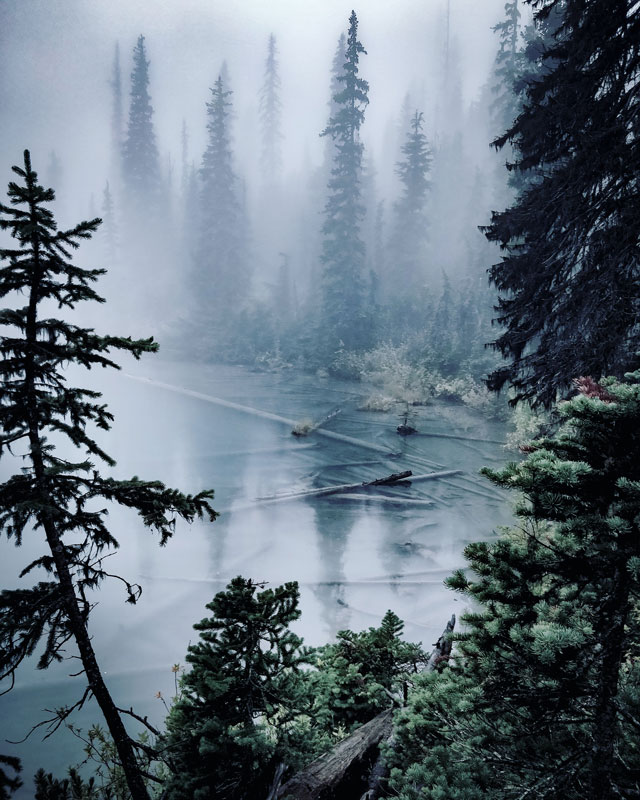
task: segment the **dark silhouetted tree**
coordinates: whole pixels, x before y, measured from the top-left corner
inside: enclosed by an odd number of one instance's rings
[[[499,291],[498,322],[504,327],[494,344],[508,363],[490,374],[489,386],[496,391],[511,384],[516,398],[547,406],[568,390],[575,374],[622,374],[635,362],[640,346],[640,303],[638,215],[640,210],[637,191],[640,157],[637,84],[640,73],[640,19],[631,0],[596,0],[587,4],[575,0],[535,2],[534,17],[540,27],[546,25],[558,11],[563,12],[551,44],[536,55],[541,64],[533,80],[528,81],[522,112],[508,131],[496,140],[497,147],[512,141],[516,154],[514,168],[530,177],[512,208],[494,214],[486,235],[504,250],[502,261],[491,269],[491,279]]]
[[[136,758],[137,743],[129,736],[97,662],[88,624],[92,604],[89,593],[109,577],[103,562],[119,545],[105,524],[110,502],[135,510],[145,524],[159,533],[162,545],[173,535],[176,518],[216,517],[208,502],[211,491],[192,496],[135,477],[127,481],[102,477],[94,463],[98,459],[112,466],[114,462],[86,430],[91,426],[107,431],[113,418],[95,391],[69,386],[66,367],[118,367],[109,355],[112,350],[128,351],[135,357],[158,349],[152,339],[137,340],[97,334],[92,330],[47,315],[54,304],[71,312],[82,301],[103,301],[91,286],[105,270],[80,268],[71,262],[69,252],[94,233],[100,222],[98,218],[59,232],[48,204],[54,200],[54,190],[41,187],[31,166],[29,151],[24,152],[24,168],[13,168],[21,183],[9,183],[10,206],[0,205],[0,229],[8,231],[17,242],[17,248],[0,250],[0,297],[15,297],[18,302],[0,312],[4,334],[0,340],[0,455],[18,455],[21,470],[0,485],[0,531],[19,546],[26,535],[44,541],[45,551],[25,567],[20,577],[42,569],[48,578],[31,587],[0,592],[0,678],[12,682],[19,665],[40,646],[39,669],[63,659],[71,641],[76,645],[86,685],[79,702],[58,712],[51,724],[56,728],[75,709],[93,695],[104,716],[134,800],[147,800],[148,794]],[[77,461],[58,454],[51,441],[52,436],[83,452]],[[131,604],[137,601],[141,588],[121,578]]]

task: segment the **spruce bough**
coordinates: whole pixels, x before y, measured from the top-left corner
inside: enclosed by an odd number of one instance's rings
[[[71,261],[70,252],[97,230],[101,220],[84,221],[70,230],[58,231],[54,216],[46,206],[54,200],[54,191],[40,186],[26,150],[23,168],[13,167],[22,183],[10,182],[8,192],[11,206],[0,205],[0,229],[7,230],[19,245],[14,249],[0,249],[0,297],[26,298],[26,306],[0,310],[0,323],[6,331],[0,341],[0,456],[21,456],[22,470],[0,486],[0,530],[19,547],[25,535],[40,530],[46,539],[47,551],[26,566],[21,577],[41,568],[49,578],[28,589],[6,590],[0,594],[0,678],[13,683],[17,667],[42,644],[38,665],[40,669],[65,658],[67,643],[75,641],[86,681],[84,692],[74,707],[61,710],[57,724],[92,695],[98,702],[114,741],[133,800],[146,800],[148,793],[135,756],[138,745],[129,735],[102,676],[87,627],[91,604],[88,593],[109,576],[102,563],[119,545],[105,524],[106,503],[116,503],[137,511],[145,525],[158,532],[163,546],[173,534],[177,517],[190,521],[197,517],[216,518],[209,502],[214,493],[207,491],[188,496],[157,481],[123,480],[102,477],[92,461],[114,462],[87,432],[89,424],[108,431],[112,418],[96,391],[68,386],[63,369],[67,365],[118,367],[110,357],[111,350],[126,350],[136,358],[158,349],[154,340],[98,335],[91,329],[42,315],[43,303],[70,310],[83,301],[104,302],[91,286],[106,270],[77,268]],[[52,434],[73,444],[84,456],[74,462],[60,456],[47,438]],[[141,588],[121,578],[126,588],[128,602],[136,603]]]

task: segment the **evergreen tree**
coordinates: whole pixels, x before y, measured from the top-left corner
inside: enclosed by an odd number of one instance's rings
[[[586,4],[577,0],[548,0],[534,4],[537,25],[547,25],[555,13],[565,10],[550,46],[538,55],[543,64],[535,79],[528,82],[523,112],[496,144],[514,143],[516,154],[515,170],[532,177],[511,208],[493,215],[487,238],[499,243],[506,255],[490,270],[491,279],[499,291],[498,322],[505,328],[493,344],[508,362],[490,375],[489,386],[496,391],[510,383],[516,390],[515,402],[522,399],[547,406],[569,389],[574,374],[623,374],[636,360],[636,353],[640,350],[638,260],[637,220],[639,211],[637,188],[640,154],[637,126],[638,103],[635,89],[640,71],[640,19],[631,0],[596,0]]]
[[[282,166],[282,157],[281,144],[283,136],[281,128],[282,106],[280,99],[280,91],[281,85],[275,36],[270,34],[268,44],[268,50],[265,65],[264,81],[260,93],[260,119],[262,131],[262,140],[261,163],[263,178],[267,185],[272,185],[279,174]]]
[[[136,214],[140,220],[147,218],[159,208],[162,182],[159,157],[153,121],[153,110],[149,93],[149,62],[146,56],[145,37],[140,34],[133,52],[133,70],[131,74],[131,96],[127,132],[122,148],[123,178],[130,210]]]
[[[406,693],[407,683],[429,659],[419,646],[401,640],[404,624],[394,612],[388,610],[378,628],[370,627],[367,631],[357,632],[342,630],[337,633],[337,641],[319,648],[314,652],[314,661],[317,671],[308,675],[311,696],[315,699],[312,714],[316,722],[335,737],[337,731],[350,730],[368,721],[389,706],[390,695],[398,697],[400,703]]]
[[[495,96],[493,107],[497,129],[502,132],[510,129],[520,110],[520,104],[517,91],[517,83],[520,79],[522,74],[522,54],[519,48],[520,20],[521,15],[518,6],[518,0],[507,0],[504,9],[504,19],[493,27],[493,31],[499,34],[499,48],[494,65],[494,84],[492,88]]]
[[[102,217],[104,224],[104,230],[103,237],[106,257],[108,262],[115,265],[118,261],[118,235],[114,201],[108,181],[103,192]]]
[[[262,589],[263,585],[238,576],[206,606],[213,614],[194,626],[201,640],[190,647],[186,658],[192,669],[184,676],[181,692],[168,718],[167,754],[176,772],[166,789],[169,800],[214,798],[221,800],[259,799],[266,796],[277,765],[288,758],[287,726],[295,710],[300,684],[299,666],[306,660],[301,639],[287,629],[299,616],[297,583],[288,583],[275,589]]]
[[[597,383],[586,377],[575,382],[580,396],[557,407],[564,424],[556,435],[525,448],[529,458],[497,472],[483,470],[496,484],[521,491],[525,497],[516,510],[521,523],[492,543],[475,543],[465,549],[472,575],[459,571],[448,583],[472,601],[473,611],[465,613],[466,632],[455,637],[460,642],[451,667],[424,680],[398,724],[396,753],[401,753],[392,783],[402,799],[421,797],[420,786],[429,786],[431,797],[443,797],[444,778],[448,797],[508,799],[531,797],[547,800],[636,798],[640,739],[637,716],[640,700],[638,605],[640,582],[640,460],[640,372],[622,382],[609,378]]]
[[[394,205],[394,226],[389,245],[389,260],[393,267],[393,279],[396,294],[412,294],[421,287],[425,279],[425,246],[427,235],[426,203],[430,184],[428,175],[431,163],[431,152],[423,128],[423,113],[416,111],[411,119],[409,132],[401,149],[404,159],[397,164],[396,171],[402,185],[402,194]]]
[[[352,10],[349,22],[349,28],[342,72],[337,78],[341,88],[333,97],[336,108],[321,136],[331,136],[335,146],[334,164],[328,186],[330,194],[325,207],[325,219],[322,229],[324,235],[321,260],[323,264],[322,296],[322,317],[328,341],[329,352],[336,351],[342,344],[348,348],[361,347],[366,343],[363,274],[365,250],[360,231],[364,210],[361,199],[361,181],[363,146],[358,135],[364,119],[364,110],[368,102],[368,82],[358,77],[360,56],[367,53],[357,38],[358,19]]]
[[[200,171],[201,199],[200,232],[196,255],[196,286],[201,315],[199,324],[207,326],[219,346],[232,335],[230,327],[239,316],[248,295],[250,274],[247,251],[247,220],[241,194],[242,188],[234,170],[229,128],[232,92],[226,89],[220,75],[211,91],[211,100],[207,103],[208,125],[208,142]],[[212,347],[216,343],[209,341],[208,346]]]
[[[339,36],[332,62],[330,75],[329,94],[329,112],[328,116],[330,120],[336,115],[339,109],[338,104],[335,99],[340,93],[342,89],[340,78],[343,72],[343,67],[345,59],[347,38],[344,32]],[[336,152],[336,143],[332,137],[325,138],[324,171],[328,183],[333,168]]]
[[[116,41],[112,71],[112,77],[110,83],[112,91],[111,128],[111,174],[112,180],[119,180],[121,172],[123,117],[122,80],[121,80],[120,57],[119,43]]]
[[[19,246],[0,250],[0,259],[8,263],[0,269],[0,297],[26,295],[26,305],[8,308],[0,312],[0,322],[9,330],[0,340],[0,455],[19,454],[21,471],[0,485],[0,531],[20,546],[24,536],[39,531],[46,541],[46,551],[22,570],[21,577],[41,568],[50,578],[30,587],[0,592],[0,678],[12,681],[21,662],[43,644],[37,667],[44,668],[64,657],[68,641],[75,641],[86,683],[82,698],[73,706],[59,712],[57,725],[92,695],[96,699],[113,738],[133,800],[147,800],[148,794],[137,764],[135,741],[129,736],[97,662],[87,623],[92,606],[89,594],[109,575],[102,562],[119,544],[105,525],[106,503],[115,503],[136,510],[146,525],[159,532],[161,545],[171,537],[177,517],[216,516],[209,504],[210,491],[190,497],[153,481],[104,479],[94,465],[95,458],[113,466],[114,462],[86,431],[90,424],[108,431],[112,417],[96,391],[68,386],[63,370],[69,363],[83,367],[117,367],[109,355],[112,350],[130,351],[137,358],[158,348],[152,339],[134,341],[129,338],[97,335],[93,330],[42,314],[54,304],[72,311],[79,302],[103,300],[91,286],[105,270],[87,270],[71,264],[69,252],[93,234],[101,221],[96,219],[59,232],[48,204],[54,200],[54,192],[39,185],[28,152],[24,153],[24,168],[12,168],[25,185],[10,182],[8,193],[12,206],[0,205],[0,229],[9,231]],[[47,439],[53,434],[84,452],[83,460],[71,461],[58,455]],[[128,602],[136,603],[141,588],[123,579]]]

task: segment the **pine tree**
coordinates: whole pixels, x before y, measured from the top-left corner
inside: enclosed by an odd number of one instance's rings
[[[337,78],[341,88],[333,97],[335,110],[321,136],[331,136],[335,147],[334,164],[328,186],[330,194],[325,207],[325,219],[322,230],[324,236],[321,260],[323,264],[322,296],[322,317],[330,353],[343,345],[350,349],[366,343],[363,274],[365,250],[360,231],[364,210],[361,199],[361,180],[363,149],[359,134],[368,100],[368,82],[358,77],[360,56],[367,53],[357,38],[358,19],[352,10],[342,71]]]
[[[72,311],[79,302],[103,300],[91,286],[105,270],[80,268],[71,263],[69,252],[94,233],[101,220],[82,222],[72,229],[59,231],[48,205],[54,198],[54,190],[41,187],[32,168],[28,150],[24,153],[24,168],[12,168],[24,185],[11,181],[8,192],[12,206],[0,205],[0,229],[9,231],[19,246],[0,250],[0,258],[8,264],[0,269],[0,297],[26,295],[26,305],[8,308],[0,312],[0,321],[9,331],[0,340],[0,455],[20,455],[21,471],[0,485],[0,530],[17,545],[37,530],[46,540],[47,550],[24,569],[21,577],[41,568],[50,577],[28,589],[5,590],[0,595],[0,678],[12,680],[21,662],[43,644],[37,667],[44,668],[63,658],[68,642],[75,640],[86,684],[82,697],[73,707],[62,710],[54,724],[58,725],[76,708],[93,695],[105,717],[134,800],[147,800],[147,788],[137,766],[136,743],[129,736],[97,662],[87,624],[92,606],[89,594],[109,575],[102,562],[119,544],[106,525],[107,503],[115,503],[136,510],[146,525],[159,532],[162,545],[172,536],[176,518],[216,517],[209,504],[210,491],[190,497],[156,482],[103,478],[93,463],[97,458],[112,466],[114,462],[90,436],[87,425],[109,430],[112,417],[96,391],[68,386],[63,370],[69,363],[83,367],[117,367],[109,352],[122,349],[137,358],[158,348],[152,339],[134,341],[129,338],[97,335],[93,330],[42,314],[54,304]],[[84,452],[83,460],[71,461],[58,455],[48,438],[53,434]],[[135,603],[141,591],[138,586],[123,579],[128,602]]]
[[[200,233],[197,247],[195,285],[203,321],[215,334],[218,344],[232,334],[230,327],[239,316],[248,295],[250,275],[247,252],[247,221],[241,194],[241,185],[235,173],[229,131],[232,92],[226,88],[220,75],[211,91],[211,100],[207,104],[208,124],[208,142],[200,170],[201,200]]]
[[[298,617],[298,585],[294,582],[272,589],[238,576],[206,606],[213,614],[193,627],[199,632],[200,642],[190,646],[187,656],[191,669],[184,677],[180,695],[168,718],[167,752],[176,772],[166,789],[169,800],[193,799],[240,800],[266,797],[277,764],[286,758],[286,727],[294,709],[300,681],[299,667],[305,660],[301,639],[287,629]]]
[[[19,777],[22,768],[20,761],[16,757],[8,756],[0,754],[0,800],[10,800],[11,794],[22,786],[22,782]],[[15,774],[11,777],[7,773],[3,767],[7,767]]]
[[[402,184],[402,194],[394,205],[394,226],[389,245],[389,260],[393,267],[393,279],[396,294],[412,294],[421,287],[425,279],[425,268],[427,231],[426,204],[430,185],[429,172],[432,159],[430,148],[423,130],[424,119],[422,112],[416,111],[410,122],[410,127],[401,150],[404,157],[396,166],[396,172]]]
[[[146,56],[145,37],[140,34],[133,52],[133,70],[131,74],[131,96],[127,132],[122,148],[123,178],[130,210],[142,220],[157,210],[161,201],[161,175],[160,164],[153,121],[153,110],[149,93],[149,62]]]
[[[521,523],[492,543],[476,543],[465,548],[472,574],[460,571],[448,582],[470,600],[474,610],[465,614],[466,632],[456,637],[460,642],[451,668],[425,681],[397,729],[400,772],[393,779],[401,798],[417,797],[416,785],[440,786],[441,775],[447,775],[449,796],[552,800],[631,798],[637,794],[640,736],[637,720],[640,697],[638,602],[640,551],[640,460],[640,373],[627,375],[627,381],[578,379],[579,396],[557,407],[564,424],[555,436],[524,447],[529,457],[498,472],[483,470],[498,485],[521,491],[525,497],[516,510]]]
[[[596,0],[587,4],[574,0],[548,0],[534,4],[537,25],[546,25],[558,11],[564,12],[551,45],[539,57],[543,62],[535,80],[529,81],[522,113],[496,144],[514,143],[516,154],[515,169],[531,177],[512,208],[493,215],[487,237],[501,245],[504,259],[490,270],[491,279],[499,291],[498,320],[504,329],[493,344],[508,362],[489,376],[489,386],[496,391],[509,384],[515,388],[516,397],[549,407],[557,396],[568,391],[574,374],[623,374],[635,361],[640,345],[640,330],[636,323],[640,309],[640,290],[637,267],[639,252],[636,222],[639,210],[636,188],[640,161],[637,127],[638,106],[635,88],[640,72],[640,20],[630,0]]]
[[[281,83],[280,79],[275,35],[271,34],[269,38],[263,85],[260,92],[260,117],[262,138],[261,165],[264,182],[268,185],[272,185],[279,174],[282,166],[282,157],[281,144],[283,136],[281,128],[282,108],[280,97]]]

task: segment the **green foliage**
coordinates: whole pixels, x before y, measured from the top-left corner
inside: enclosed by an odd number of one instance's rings
[[[299,616],[297,583],[289,583],[274,589],[257,590],[263,586],[238,576],[206,606],[213,615],[195,625],[201,641],[189,647],[187,660],[192,666],[182,680],[182,690],[167,720],[166,754],[176,773],[167,787],[168,798],[227,798],[235,800],[265,796],[277,765],[296,763],[295,748],[305,746],[300,731],[293,730],[292,724],[305,705],[300,666],[308,660],[300,638],[287,629]]]
[[[517,511],[522,523],[495,542],[470,544],[465,551],[473,577],[459,570],[448,583],[472,601],[474,610],[463,616],[468,630],[458,636],[458,653],[442,676],[421,678],[407,710],[398,723],[392,786],[402,798],[443,796],[445,775],[453,797],[519,798],[525,796],[553,799],[633,797],[640,760],[636,711],[638,704],[638,585],[640,498],[640,375],[634,373],[625,384],[610,378],[597,383],[585,377],[576,383],[581,395],[557,407],[564,424],[555,436],[532,443],[527,460],[510,464],[501,472],[484,471],[498,485],[519,490],[525,496]],[[437,785],[441,794],[428,794]]]
[[[134,340],[116,336],[102,336],[63,319],[42,316],[44,304],[71,312],[82,301],[104,302],[91,286],[105,270],[79,268],[70,261],[70,252],[93,234],[100,222],[98,218],[59,232],[49,204],[54,198],[53,190],[39,186],[28,151],[24,153],[24,168],[13,167],[23,184],[9,183],[10,206],[0,205],[0,229],[8,230],[19,246],[0,250],[0,297],[19,301],[0,313],[5,332],[0,341],[0,456],[20,456],[20,472],[0,485],[0,532],[20,546],[24,536],[41,530],[47,549],[22,570],[21,578],[40,568],[53,578],[30,589],[3,590],[0,600],[0,679],[12,680],[20,663],[44,643],[38,666],[43,668],[66,655],[68,640],[75,640],[88,684],[80,703],[93,692],[108,722],[134,799],[147,797],[138,777],[132,745],[102,677],[86,626],[92,605],[88,593],[109,576],[102,563],[119,545],[106,524],[109,502],[136,510],[145,525],[158,532],[162,546],[172,536],[178,516],[190,522],[196,517],[216,518],[210,505],[211,491],[188,496],[152,480],[102,478],[93,461],[115,462],[90,435],[92,425],[108,432],[112,417],[96,391],[68,386],[64,368],[70,364],[85,367],[118,367],[110,355],[115,349],[130,352],[135,358],[158,349],[153,339]],[[61,456],[47,438],[53,435],[83,453],[76,461]],[[142,589],[121,578],[126,590],[128,602],[135,603]],[[66,709],[55,724],[60,724],[72,709]]]
[[[547,407],[566,394],[575,375],[623,374],[637,362],[640,340],[637,321],[640,304],[640,288],[638,284],[637,184],[638,152],[636,87],[639,73],[639,17],[628,0],[597,0],[587,3],[577,0],[530,0],[540,36],[530,50],[538,68],[525,79],[527,87],[522,111],[508,131],[494,142],[499,147],[512,142],[516,153],[515,170],[527,179],[513,207],[494,215],[486,235],[501,246],[504,258],[490,270],[491,279],[500,293],[498,320],[504,328],[494,345],[508,362],[490,375],[490,387],[496,390],[510,384],[517,392],[515,400],[527,399]]]
[[[392,612],[388,610],[379,627],[360,632],[345,630],[338,632],[336,642],[317,649],[314,654],[314,664],[317,671],[309,674],[310,693],[314,700],[312,715],[315,722],[332,735],[348,732],[371,719],[391,704],[395,695],[397,703],[402,703],[408,683],[427,659],[419,645],[408,643],[400,638],[405,624]]]

